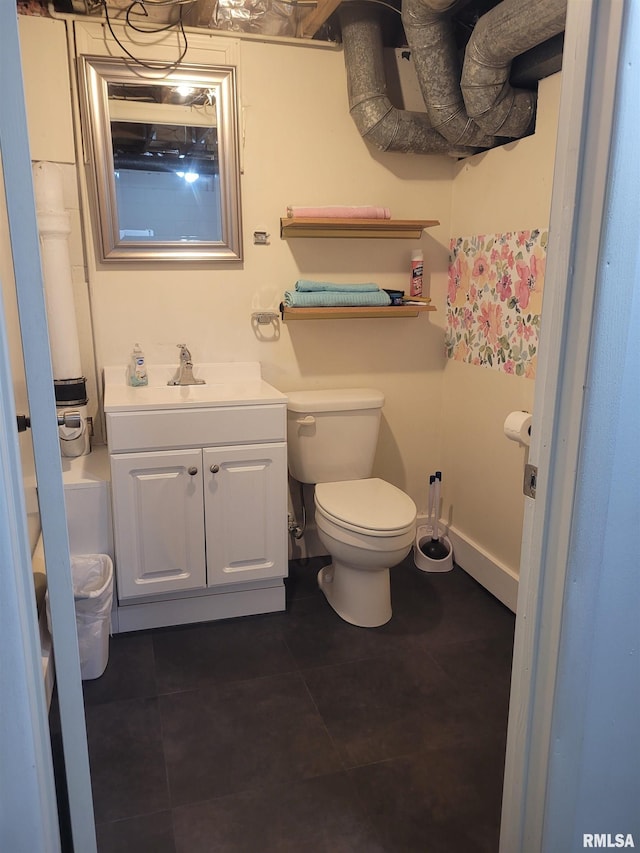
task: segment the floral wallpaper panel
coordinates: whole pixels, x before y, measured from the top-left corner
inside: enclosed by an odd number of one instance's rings
[[[448,357],[458,361],[490,368],[527,378],[535,378],[548,234],[548,230],[535,229],[499,234],[452,238],[450,246],[450,259],[448,281],[446,344]]]

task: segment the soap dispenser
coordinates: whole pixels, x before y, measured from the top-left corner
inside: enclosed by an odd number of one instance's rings
[[[131,354],[129,377],[129,384],[132,386],[144,386],[148,385],[148,379],[144,354],[138,343],[136,343]]]

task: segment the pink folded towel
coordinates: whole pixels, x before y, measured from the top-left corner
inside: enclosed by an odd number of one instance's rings
[[[391,219],[390,209],[384,207],[366,206],[327,206],[309,207],[287,206],[287,218],[347,218],[370,219]]]

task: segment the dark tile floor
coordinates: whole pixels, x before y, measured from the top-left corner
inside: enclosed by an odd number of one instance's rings
[[[300,853],[440,853],[497,853],[514,616],[459,568],[448,574],[424,574],[415,568],[411,556],[392,572],[393,620],[377,630],[348,626],[329,608],[314,579],[325,559],[291,563],[287,612],[112,637],[108,667],[102,678],[84,683],[87,726],[99,853]]]

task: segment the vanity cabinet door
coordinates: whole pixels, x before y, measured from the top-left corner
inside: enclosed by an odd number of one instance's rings
[[[203,452],[206,539],[207,543],[207,581],[209,586],[287,576],[287,468],[286,443],[232,447],[207,448]]]
[[[118,596],[120,600],[175,591],[202,588],[206,586],[205,553],[203,518],[203,486],[202,453],[199,449],[156,452],[117,454],[111,456],[116,561]]]

